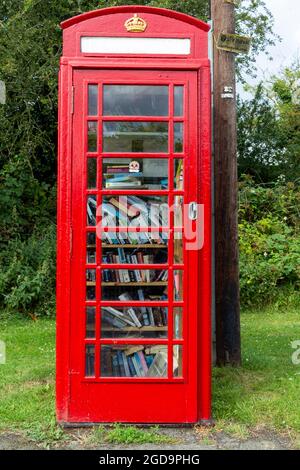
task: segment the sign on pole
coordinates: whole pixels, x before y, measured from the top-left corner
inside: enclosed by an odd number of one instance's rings
[[[218,49],[228,51],[228,52],[248,54],[250,49],[251,42],[251,38],[246,36],[241,36],[236,34],[220,33],[219,37],[218,37],[216,45]]]
[[[241,3],[241,0],[224,0],[225,3],[233,4],[235,6],[239,7]]]

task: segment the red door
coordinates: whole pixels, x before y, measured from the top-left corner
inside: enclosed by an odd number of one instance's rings
[[[197,206],[198,169],[197,156],[197,72],[151,71],[103,71],[79,70],[74,72],[73,156],[72,167],[72,227],[70,387],[69,422],[185,423],[197,421],[199,416],[198,364],[199,313],[198,308],[198,252],[194,244],[190,242]]]

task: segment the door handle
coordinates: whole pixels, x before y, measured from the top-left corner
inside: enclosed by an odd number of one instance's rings
[[[197,202],[191,202],[189,205],[189,219],[192,220],[197,220],[198,214],[198,207]]]

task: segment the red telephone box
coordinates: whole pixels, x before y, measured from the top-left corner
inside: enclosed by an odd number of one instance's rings
[[[138,6],[125,6],[94,11],[63,21],[64,45],[60,71],[59,86],[58,262],[57,267],[57,418],[60,423],[195,423],[211,419],[211,311],[210,138],[210,69],[208,57],[208,25],[192,17],[169,10]]]

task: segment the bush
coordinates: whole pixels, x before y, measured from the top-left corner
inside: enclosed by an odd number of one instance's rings
[[[56,226],[51,222],[48,227],[44,229],[36,229],[28,239],[23,241],[19,238],[15,238],[8,243],[6,250],[0,253],[0,264],[1,268],[0,277],[0,302],[3,308],[13,311],[18,311],[31,314],[35,316],[44,315],[50,315],[54,313],[55,301],[55,275],[56,265],[55,261],[56,237]]]
[[[284,288],[298,293],[300,285],[300,248],[299,211],[300,193],[294,184],[276,184],[271,187],[255,186],[249,177],[243,181],[240,186],[239,236],[240,242],[240,280],[242,305],[249,306],[269,303],[276,300]]]

